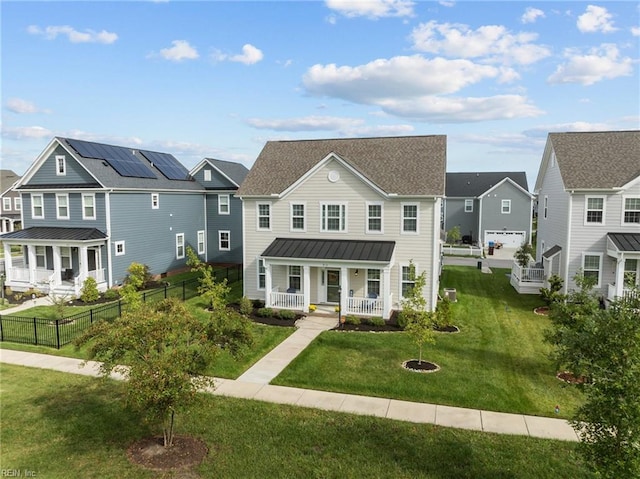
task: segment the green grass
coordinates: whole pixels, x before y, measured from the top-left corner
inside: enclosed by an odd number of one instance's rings
[[[189,413],[176,416],[178,433],[192,435],[206,441],[210,452],[197,470],[201,477],[242,478],[349,478],[353,477],[437,479],[554,479],[591,477],[582,464],[575,443],[475,432],[251,401],[202,395],[201,400]],[[51,479],[98,478],[149,478],[177,476],[146,471],[127,462],[125,450],[135,440],[159,432],[140,422],[135,414],[124,406],[123,384],[55,372],[0,364],[2,383],[2,417],[0,469],[36,471],[37,477]]]
[[[496,269],[491,276],[470,267],[446,267],[441,278],[441,286],[457,288],[458,302],[452,305],[455,323],[462,331],[457,334],[436,334],[436,345],[425,345],[422,359],[436,363],[443,369],[435,374],[419,374],[402,369],[401,362],[418,357],[418,347],[406,333],[367,333],[325,332],[300,354],[273,382],[282,385],[351,393],[497,411],[556,417],[554,406],[560,405],[560,417],[570,418],[580,401],[580,393],[573,387],[565,385],[555,378],[555,369],[548,357],[549,348],[543,341],[543,331],[549,324],[546,317],[536,315],[531,311],[541,303],[537,296],[517,294],[509,284],[505,270]]]

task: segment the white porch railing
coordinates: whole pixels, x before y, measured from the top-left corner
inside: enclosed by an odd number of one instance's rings
[[[518,264],[514,262],[512,269],[512,274],[517,278],[519,282],[540,283],[544,283],[544,268],[535,268],[523,267]]]
[[[382,299],[376,298],[354,297],[348,297],[345,314],[352,314],[374,316],[383,316],[384,310],[384,303]]]
[[[98,284],[105,281],[105,269],[103,268],[101,269],[94,270],[88,272],[88,276],[94,278]]]
[[[23,268],[13,267],[8,269],[7,281],[26,282],[30,282],[30,270],[27,268]]]
[[[279,292],[276,288],[270,292],[270,303],[271,307],[286,309],[299,310],[304,310],[304,294],[300,293],[287,293]]]
[[[608,291],[607,300],[613,300],[617,298],[628,299],[632,299],[636,294],[633,289],[625,287],[622,288],[622,294],[618,294],[617,289],[615,284],[608,284]]]

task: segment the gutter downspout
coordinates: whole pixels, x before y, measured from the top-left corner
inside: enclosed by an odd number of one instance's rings
[[[110,195],[113,189],[108,190],[110,191],[105,192],[105,208],[106,218],[107,240],[107,246],[108,284],[108,288],[111,288],[113,285],[113,272],[111,240],[111,222],[110,199]]]
[[[572,222],[571,224],[572,214],[573,192],[569,192],[569,197],[567,217],[567,252],[565,256],[565,266],[564,283],[563,292],[565,295],[568,291],[569,267],[571,246],[571,238],[572,228],[571,230]]]

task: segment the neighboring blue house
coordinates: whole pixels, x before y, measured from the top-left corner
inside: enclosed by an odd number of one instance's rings
[[[6,285],[18,291],[36,287],[41,290],[77,295],[87,276],[95,277],[100,290],[122,283],[129,265],[134,261],[148,265],[152,274],[160,275],[186,266],[186,247],[191,246],[203,260],[207,259],[207,225],[215,227],[205,213],[206,190],[175,157],[169,154],[56,137],[49,144],[15,186],[22,199],[23,230],[2,235],[5,252]],[[7,252],[12,245],[21,245],[24,252],[23,264],[14,266]],[[241,223],[240,208],[233,215]]]
[[[465,242],[481,245],[486,245],[491,241],[502,243],[506,247],[519,247],[522,243],[531,241],[533,201],[534,196],[528,192],[527,178],[525,172],[464,172],[464,173],[446,173],[446,193],[443,212],[443,229],[448,232],[457,225]]]
[[[205,258],[207,262],[219,264],[239,264],[243,262],[242,201],[234,195],[249,171],[246,167],[238,163],[214,159],[205,158],[191,170],[191,175],[206,189],[206,198],[205,207],[206,211],[207,239]]]

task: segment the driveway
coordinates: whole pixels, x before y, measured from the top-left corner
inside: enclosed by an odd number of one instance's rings
[[[510,269],[514,262],[513,257],[516,250],[515,248],[502,248],[498,250],[494,250],[494,255],[488,256],[484,258],[470,258],[454,256],[444,256],[443,261],[443,265],[470,266],[476,267],[479,261],[482,261],[483,266],[498,268],[503,268]]]

